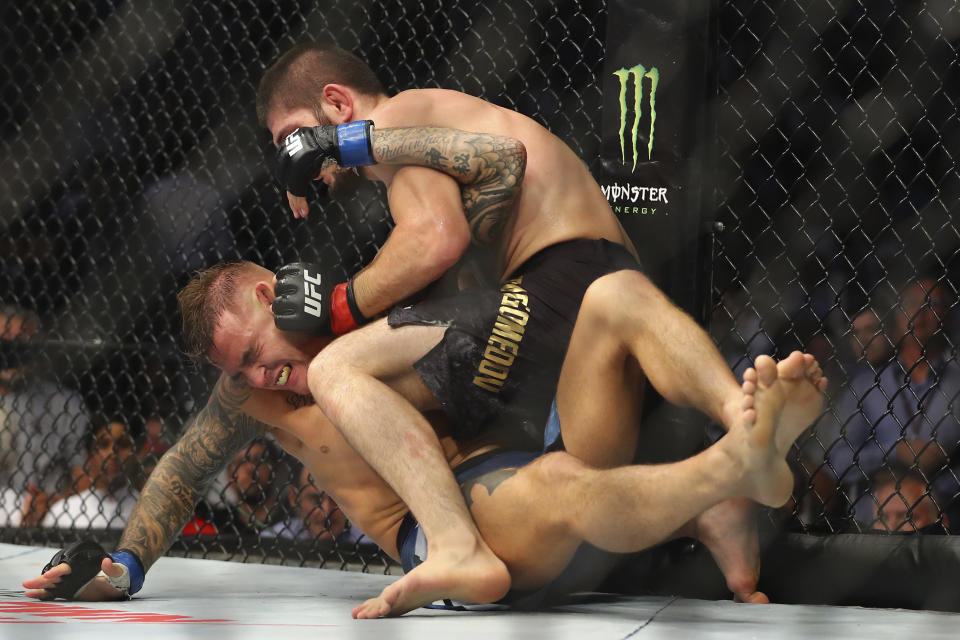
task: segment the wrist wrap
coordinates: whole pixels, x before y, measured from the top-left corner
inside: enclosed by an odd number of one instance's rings
[[[336,130],[336,138],[339,155],[339,162],[342,167],[351,167],[372,165],[376,163],[373,157],[371,135],[374,124],[372,120],[361,120],[339,125]]]
[[[125,549],[121,549],[109,555],[113,562],[120,564],[126,569],[127,573],[119,578],[111,578],[103,574],[111,585],[121,591],[125,592],[125,595],[132,595],[138,592],[143,586],[145,574],[143,568],[142,563],[139,558],[134,552]]]
[[[360,310],[355,298],[354,281],[352,277],[346,284],[346,301],[353,319],[358,325],[362,325],[368,322],[368,320]]]
[[[361,313],[359,319],[354,313],[350,302],[353,297],[350,281],[335,286],[331,294],[331,304],[330,308],[331,314],[330,324],[333,333],[339,336],[358,328],[365,320]],[[355,299],[352,306],[356,306]]]

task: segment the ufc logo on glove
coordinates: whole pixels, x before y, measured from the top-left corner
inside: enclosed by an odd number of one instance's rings
[[[316,336],[341,335],[359,327],[368,321],[357,306],[352,289],[352,280],[331,286],[337,279],[325,272],[321,264],[298,262],[283,266],[276,274],[274,289],[275,296],[271,304],[276,327],[284,331],[297,331]]]
[[[303,148],[303,143],[300,134],[295,132],[284,139],[285,150],[288,156],[293,156],[300,152]]]
[[[305,284],[304,312],[317,317],[321,317],[322,313],[322,296],[320,288],[321,282],[321,276],[312,277],[305,269],[303,273]]]

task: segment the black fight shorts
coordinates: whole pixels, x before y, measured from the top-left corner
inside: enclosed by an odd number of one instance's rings
[[[415,364],[417,372],[444,409],[451,422],[454,438],[473,438],[490,426],[521,429],[528,437],[541,441],[570,337],[586,288],[602,275],[626,269],[641,270],[638,262],[623,246],[604,240],[572,240],[547,247],[533,256],[503,283],[499,289],[473,289],[449,298],[394,309],[389,315],[390,326],[413,324],[448,327],[440,343]]]

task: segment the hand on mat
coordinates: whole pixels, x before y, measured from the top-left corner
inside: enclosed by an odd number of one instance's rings
[[[66,563],[60,563],[40,576],[23,582],[22,584],[26,589],[25,596],[33,598],[47,600],[52,598],[52,593],[45,589],[54,587],[59,582],[61,577],[70,573],[72,568]],[[95,601],[118,600],[122,599],[121,592],[109,585],[104,577],[98,576],[83,589],[75,599],[83,601]],[[102,572],[114,577],[120,577],[124,571],[109,558],[104,558],[101,565]]]

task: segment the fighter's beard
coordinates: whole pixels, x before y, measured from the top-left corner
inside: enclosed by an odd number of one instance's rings
[[[336,200],[341,201],[348,199],[356,194],[359,188],[362,179],[357,168],[339,168],[336,172],[336,176],[332,183],[329,185],[328,192],[331,197]]]

